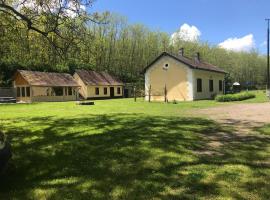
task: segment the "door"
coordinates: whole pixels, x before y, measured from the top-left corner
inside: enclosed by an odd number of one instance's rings
[[[124,97],[127,98],[129,97],[129,90],[125,88],[124,91]]]
[[[114,96],[114,87],[110,87],[110,97],[113,98]]]

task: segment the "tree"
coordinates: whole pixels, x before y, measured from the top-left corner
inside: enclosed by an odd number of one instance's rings
[[[65,53],[70,46],[73,42],[78,42],[78,37],[84,32],[86,24],[89,20],[96,23],[101,23],[106,15],[99,15],[96,13],[91,14],[87,13],[87,8],[93,4],[93,0],[0,0],[0,11],[18,21],[18,26],[22,26],[26,27],[28,31],[33,31],[41,35],[46,38],[49,43],[60,53]]]

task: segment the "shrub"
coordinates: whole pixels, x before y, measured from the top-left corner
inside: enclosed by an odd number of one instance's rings
[[[255,98],[256,96],[256,95],[251,93],[245,92],[241,93],[233,94],[221,95],[216,96],[215,100],[219,102],[225,102],[236,101],[240,101],[248,99]]]

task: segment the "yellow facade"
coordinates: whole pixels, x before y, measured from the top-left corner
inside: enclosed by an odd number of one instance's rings
[[[17,96],[16,98],[18,102],[24,102],[28,103],[35,102],[51,102],[70,101],[74,101],[78,99],[77,96],[77,87],[60,87],[63,91],[63,95],[58,96],[51,91],[53,91],[52,87],[41,87],[37,86],[21,85],[16,85],[15,87],[17,91]],[[69,88],[71,88],[71,93],[68,92]],[[26,91],[29,90],[29,92]]]
[[[122,97],[123,95],[123,86],[87,86],[87,98],[101,98],[118,97]],[[111,96],[111,90],[115,91],[112,93],[115,95]],[[99,92],[97,95],[96,93],[97,87]],[[104,89],[106,90],[105,88],[107,88],[107,94],[105,93]],[[111,89],[112,88],[114,89]]]
[[[188,77],[189,69],[183,64],[167,56],[166,56],[156,62],[152,67],[147,70],[146,75],[146,97],[148,100],[149,92],[151,93],[151,100],[158,101],[164,101],[165,97],[164,92],[165,94],[165,86],[167,91],[167,98],[169,102],[175,100],[180,101],[184,101],[189,100],[189,86]],[[168,63],[168,67],[164,66]],[[150,89],[151,86],[151,91]]]
[[[219,94],[223,94],[224,88],[224,79],[225,75],[223,73],[219,73],[201,70],[193,70],[193,85],[194,97],[193,95],[194,100],[206,99],[210,99],[214,97],[215,95]],[[197,92],[197,80],[198,78],[202,79],[202,92]],[[213,80],[213,91],[210,91],[209,88],[209,80]],[[219,81],[222,81],[222,90],[219,90]]]
[[[100,85],[86,85],[76,73],[73,76],[77,83],[81,86],[79,92],[83,97],[85,99],[89,99],[94,98],[96,99],[101,98],[105,98],[122,97],[123,95],[123,86],[121,85],[108,85],[104,86]],[[96,91],[98,87],[98,93],[97,95]],[[107,88],[107,94],[105,91],[106,89],[104,88]],[[113,91],[113,93],[110,92]]]
[[[149,100],[149,92],[151,101],[165,101],[165,86],[167,93],[167,101],[189,101],[201,99],[208,99],[212,98],[215,94],[219,94],[224,92],[219,90],[219,80],[222,80],[223,86],[225,73],[220,73],[209,71],[204,70],[194,69],[185,64],[174,59],[169,56],[163,56],[152,65],[145,73],[145,100]],[[197,92],[197,78],[202,79],[202,92]],[[213,80],[213,91],[209,91],[209,80]]]
[[[76,81],[78,85],[80,85],[79,93],[86,99],[87,99],[88,94],[87,87],[78,75],[76,72],[73,76],[74,80]]]
[[[33,86],[29,85],[27,81],[19,74],[17,74],[14,80],[14,87],[16,90],[16,94],[17,94],[16,98],[17,102],[23,102],[27,103],[36,102],[49,102],[70,101],[74,101],[78,99],[77,97],[78,93],[78,87],[59,87],[63,94],[61,96],[57,96],[53,91],[53,87],[39,86]]]

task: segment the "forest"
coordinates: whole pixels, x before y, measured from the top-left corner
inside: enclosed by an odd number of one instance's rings
[[[142,83],[144,78],[142,71],[154,58],[164,51],[177,54],[179,48],[185,48],[185,55],[192,58],[196,52],[200,52],[202,60],[218,66],[228,72],[227,77],[227,83],[237,81],[245,86],[265,88],[266,79],[266,57],[258,53],[255,48],[252,52],[235,52],[226,50],[205,41],[190,42],[179,39],[173,42],[169,33],[151,29],[141,24],[131,24],[125,17],[118,14],[106,12],[104,13],[83,13],[86,15],[70,16],[65,16],[59,24],[58,20],[55,26],[54,21],[60,17],[54,13],[39,14],[33,15],[33,9],[25,9],[23,13],[31,19],[35,16],[35,20],[30,23],[22,17],[18,18],[18,14],[11,10],[5,9],[0,5],[0,86],[10,86],[12,83],[12,76],[17,69],[25,69],[42,71],[61,72],[66,72],[73,73],[75,69],[79,68],[90,69],[100,71],[106,71],[118,77],[123,81],[127,83]],[[45,32],[48,28],[55,27],[52,30]],[[36,22],[35,27],[32,26]]]

